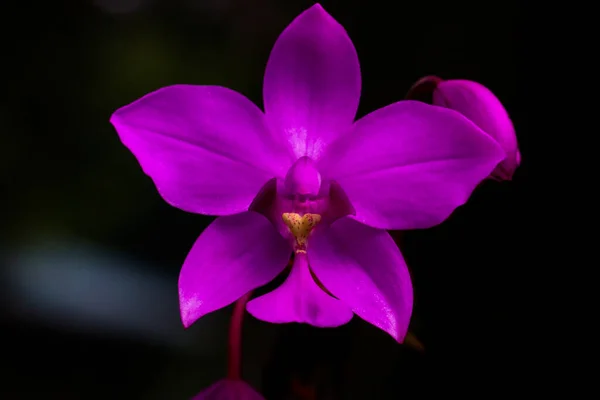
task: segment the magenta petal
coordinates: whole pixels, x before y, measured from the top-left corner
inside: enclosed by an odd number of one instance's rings
[[[450,80],[440,82],[433,93],[433,104],[449,108],[458,111],[476,124],[484,131],[494,138],[506,152],[506,157],[492,173],[492,177],[499,180],[510,180],[520,162],[515,131],[512,123],[507,112],[497,97],[487,88],[476,82],[465,80]]]
[[[188,327],[203,315],[231,304],[247,292],[267,283],[276,277],[287,265],[291,251],[289,245],[278,233],[265,217],[255,212],[246,212],[236,215],[217,218],[200,236],[193,246],[184,263],[179,276],[179,291],[181,318],[184,326]]]
[[[293,266],[289,276],[281,286],[269,293],[250,301],[247,305],[248,312],[258,319],[273,323],[286,323],[293,322],[306,323],[319,327],[336,327],[347,323],[352,319],[353,314],[349,307],[340,301],[330,296],[318,286],[311,274],[308,263],[307,255],[303,252],[295,255]]]
[[[350,128],[358,107],[361,88],[360,66],[356,52],[351,40],[342,26],[317,3],[297,17],[283,32],[275,43],[266,67],[263,90],[265,113],[273,129],[289,141],[297,157],[306,155],[316,160],[325,146]]]
[[[265,182],[276,176],[284,176],[292,161],[290,149],[270,135],[262,111],[242,95],[227,88],[211,86],[177,85],[160,89],[116,111],[110,119],[122,141],[136,157],[145,173],[151,177],[160,193],[167,202],[186,211],[211,215],[227,215],[247,210],[254,197]]]
[[[316,232],[312,238],[309,256],[312,269],[317,277],[332,294],[351,307],[355,314],[377,327],[383,330],[402,343],[408,329],[413,305],[413,291],[409,272],[401,254],[393,239],[386,231],[372,228],[346,217],[337,221],[327,230]]]
[[[401,101],[371,113],[357,122],[352,133],[338,140],[329,147],[318,165],[323,176],[337,181],[345,192],[356,211],[356,219],[373,227],[398,230],[426,228],[438,224],[448,217],[456,207],[465,203],[473,190],[494,168],[504,157],[504,153],[497,143],[473,123],[457,112],[415,101]]]
[[[265,400],[262,396],[253,389],[250,385],[243,381],[239,380],[232,380],[224,379],[215,383],[195,396],[192,400]]]

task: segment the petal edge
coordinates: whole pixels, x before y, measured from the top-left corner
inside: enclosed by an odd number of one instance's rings
[[[193,246],[184,263],[179,276],[179,292],[181,316],[183,324],[187,328],[202,316],[232,303],[248,292],[267,283],[276,277],[286,267],[291,251],[289,245],[278,233],[264,216],[254,212],[246,212],[230,216],[219,217],[203,232]]]
[[[288,323],[292,322],[305,323],[318,327],[337,327],[347,323],[352,319],[353,314],[349,307],[339,300],[332,297],[319,287],[312,276],[309,268],[307,255],[299,252],[295,257],[291,271],[284,283],[273,291],[250,301],[247,305],[248,312],[258,319],[273,323]]]
[[[399,342],[403,341],[407,333],[413,306],[413,291],[409,271],[399,250],[392,238],[386,231],[372,228],[347,217],[334,222],[327,231],[316,232],[311,243],[310,261],[316,276],[335,296],[352,308],[353,312],[363,319],[386,332]]]
[[[351,128],[358,106],[361,88],[360,66],[355,48],[345,29],[317,3],[295,18],[281,34],[274,45],[269,58],[265,72],[263,91],[265,114],[273,131],[278,132],[290,143],[296,157],[309,156],[316,160],[327,145]]]
[[[323,176],[338,182],[345,192],[356,211],[356,220],[375,228],[401,230],[427,228],[441,223],[459,206],[465,203],[474,189],[496,166],[504,157],[504,153],[497,143],[472,122],[456,111],[419,102],[406,100],[398,102],[378,110],[357,121],[351,134],[339,139],[329,147],[319,166]]]
[[[124,145],[134,154],[146,174],[152,179],[161,195],[169,204],[189,212],[211,215],[227,215],[245,211],[264,183],[275,176],[284,175],[292,160],[289,148],[270,134],[263,115],[259,108],[244,96],[230,89],[216,86],[174,85],[159,89],[115,111],[110,119]]]

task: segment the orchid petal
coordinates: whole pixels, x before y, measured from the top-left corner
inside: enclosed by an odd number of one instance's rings
[[[246,212],[236,215],[217,218],[200,236],[193,246],[184,263],[179,276],[179,292],[181,316],[184,326],[188,327],[202,316],[232,303],[249,291],[267,283],[276,277],[287,265],[291,251],[289,244],[283,239],[264,216],[254,212]]]
[[[385,231],[366,226],[346,216],[332,224],[328,229],[316,233],[311,239],[309,258],[315,275],[331,293],[352,308],[353,312],[366,321],[383,330],[402,343],[408,329],[413,305],[413,291],[409,271],[398,248],[389,234]]]
[[[445,107],[459,112],[468,118],[496,140],[506,153],[506,157],[491,174],[493,179],[502,180],[510,180],[520,162],[520,156],[514,126],[506,110],[498,98],[486,87],[476,82],[465,80],[441,81],[433,92],[433,104]]]
[[[337,299],[329,295],[318,286],[311,274],[306,253],[297,253],[290,274],[282,285],[273,291],[250,301],[247,305],[248,312],[258,319],[273,323],[286,323],[293,322],[306,323],[319,327],[336,327],[347,323],[352,319],[353,314],[349,307]]]
[[[266,67],[263,92],[265,112],[273,131],[278,132],[289,141],[297,157],[306,156],[317,159],[326,145],[351,128],[358,106],[361,87],[360,67],[357,54],[352,42],[343,27],[317,3],[297,17],[280,35],[273,48]]]
[[[264,400],[264,397],[255,391],[250,385],[243,381],[237,380],[223,379],[210,386],[195,396],[192,400]]]
[[[352,133],[338,140],[329,147],[319,164],[319,169],[324,177],[338,181],[356,211],[356,220],[377,228],[400,230],[426,228],[439,224],[449,216],[455,208],[465,203],[473,190],[494,168],[504,157],[504,153],[495,141],[465,117],[454,111],[415,101],[401,101],[371,113],[357,122]]]
[[[212,215],[228,215],[247,210],[254,197],[265,183],[275,176],[284,176],[292,161],[291,152],[270,134],[261,111],[244,96],[227,88],[212,86],[175,85],[157,90],[116,111],[110,119],[122,141],[136,157],[145,173],[151,177],[159,192],[169,204],[189,212]]]

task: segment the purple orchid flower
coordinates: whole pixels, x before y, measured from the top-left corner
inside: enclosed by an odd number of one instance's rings
[[[264,400],[264,398],[249,385],[243,381],[239,380],[224,379],[219,381],[218,381],[195,396],[192,400]]]
[[[263,91],[265,113],[242,95],[224,87],[179,85],[162,88],[116,111],[111,120],[126,147],[136,156],[146,174],[152,178],[160,194],[169,204],[189,212],[219,216],[199,237],[184,262],[178,281],[182,322],[187,327],[204,315],[228,305],[248,292],[271,281],[286,268],[292,251],[295,255],[291,272],[281,287],[249,302],[246,309],[258,319],[274,323],[301,322],[324,328],[346,324],[355,314],[401,341],[406,335],[414,299],[409,272],[400,252],[386,229],[421,229],[439,224],[468,199],[472,191],[505,156],[495,141],[459,112],[414,101],[403,101],[384,107],[355,122],[361,87],[359,62],[354,45],[341,25],[317,4],[301,14],[286,28],[275,43],[266,67]]]
[[[459,112],[468,118],[498,142],[505,152],[505,157],[491,173],[490,178],[498,181],[511,180],[521,161],[521,156],[519,150],[514,126],[506,110],[498,98],[486,87],[476,82],[467,80],[443,80],[435,76],[428,76],[417,81],[409,91],[407,98],[418,98],[423,97],[429,102],[435,105],[448,108]]]

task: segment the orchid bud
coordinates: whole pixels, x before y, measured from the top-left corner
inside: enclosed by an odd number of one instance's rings
[[[419,100],[457,111],[469,119],[490,136],[495,139],[505,152],[506,156],[491,173],[490,178],[497,180],[511,180],[514,173],[520,162],[520,156],[514,127],[507,112],[497,97],[487,88],[476,82],[465,80],[443,80],[434,76],[428,76],[419,80],[409,91],[407,99]]]
[[[195,396],[192,400],[263,400],[265,399],[248,384],[241,380],[223,379],[210,386]]]

